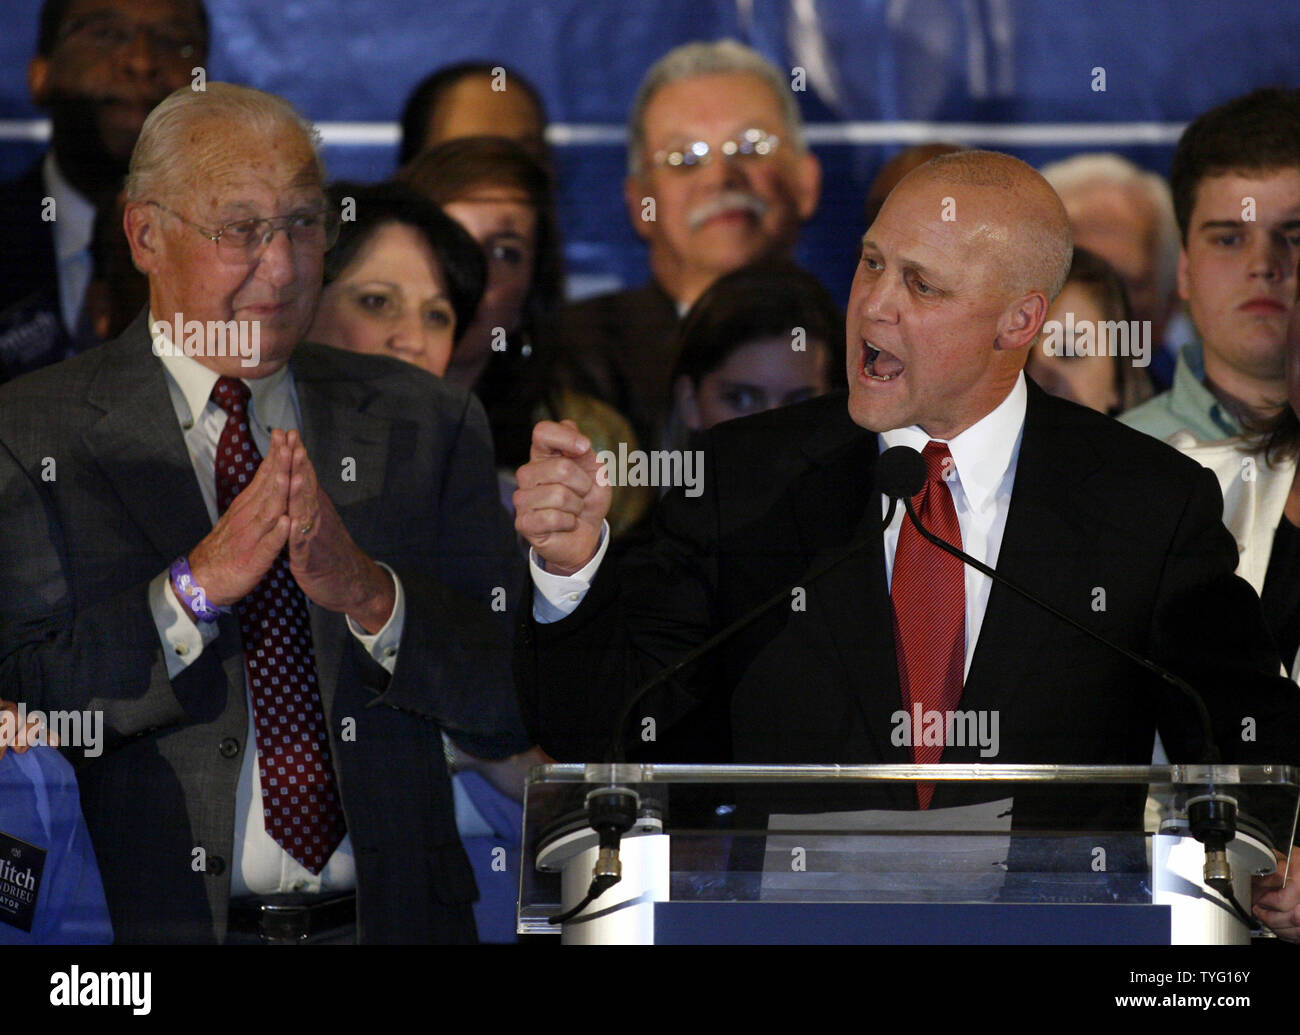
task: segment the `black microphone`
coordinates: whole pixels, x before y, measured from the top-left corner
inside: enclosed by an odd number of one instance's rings
[[[924,486],[928,473],[927,465],[920,453],[911,447],[899,445],[885,450],[878,459],[876,483],[881,493],[891,499],[895,505],[899,499],[909,500],[920,492]],[[890,521],[894,511],[891,506]],[[888,527],[888,520],[883,527]]]

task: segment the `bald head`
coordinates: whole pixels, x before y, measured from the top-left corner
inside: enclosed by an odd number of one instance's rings
[[[986,151],[961,151],[937,156],[905,176],[898,186],[952,188],[946,196],[953,198],[950,218],[959,226],[968,219],[971,240],[994,250],[992,265],[1010,297],[1041,290],[1050,301],[1058,295],[1068,275],[1072,254],[1072,234],[1064,204],[1045,179],[1029,165],[1009,155]]]
[[[884,164],[870,185],[865,203],[865,223],[868,227],[874,221],[890,192],[907,174],[936,157],[962,150],[961,146],[939,143],[911,146],[898,153]]]
[[[953,438],[994,410],[1019,383],[1028,352],[1067,273],[1072,249],[1068,222],[1060,199],[1032,168],[1009,156],[986,152],[961,152],[935,158],[906,176],[892,192],[864,238],[847,313],[849,412],[856,424],[877,432],[916,425],[934,438]]]

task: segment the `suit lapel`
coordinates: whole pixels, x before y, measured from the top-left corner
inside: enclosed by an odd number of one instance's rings
[[[1078,554],[1081,543],[1089,542],[1089,502],[1086,483],[1102,461],[1083,436],[1070,434],[1069,411],[1029,381],[1025,425],[1007,519],[995,569],[1012,582],[1083,619],[1082,607],[1070,608],[1058,589],[1065,560]],[[961,704],[962,709],[1001,709],[1018,689],[1034,651],[1025,649],[1027,630],[1060,621],[996,582],[991,590]]]
[[[376,392],[367,385],[342,375],[318,345],[302,344],[295,351],[292,364],[301,421],[301,435],[321,488],[327,493],[354,536],[358,531],[346,512],[352,507],[381,495],[388,466],[389,422],[365,412]],[[342,658],[350,637],[345,616],[329,613],[313,603],[310,607],[313,639],[322,702],[327,716],[332,715]]]
[[[857,712],[872,743],[849,748],[861,757],[827,760],[847,763],[871,760],[909,762],[908,749],[892,746],[890,716],[902,705],[893,643],[892,608],[886,584],[883,537],[880,527],[880,496],[874,485],[879,446],[875,435],[852,424],[846,413],[804,447],[814,465],[795,494],[795,518],[805,556],[812,557],[810,568],[854,540],[871,544],[808,586],[809,611],[826,630]]]
[[[369,385],[344,376],[322,361],[321,346],[303,344],[296,350],[292,364],[302,424],[301,434],[321,485],[339,510],[381,494],[387,469],[389,441],[389,422],[366,412],[376,393]]]
[[[104,411],[103,417],[85,432],[82,439],[129,514],[166,562],[189,551],[212,527],[171,401],[163,366],[152,353],[146,313],[142,313],[118,340],[103,346],[105,358],[88,390],[86,402]]]

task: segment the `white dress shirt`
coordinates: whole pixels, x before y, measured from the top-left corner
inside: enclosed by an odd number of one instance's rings
[[[236,793],[235,856],[231,866],[231,897],[296,892],[338,891],[355,888],[356,874],[350,835],[346,835],[319,875],[313,875],[265,832],[253,710],[245,672],[248,718],[243,759]],[[187,356],[173,355],[158,345],[172,401],[212,524],[218,520],[215,478],[215,454],[228,414],[209,397],[220,375]],[[217,623],[196,623],[169,592],[170,572],[164,570],[149,586],[150,607],[164,648],[170,679],[189,666],[218,635]],[[300,416],[294,383],[288,365],[268,377],[245,381],[251,392],[248,411],[251,434],[263,456],[270,445],[272,428],[299,430]],[[404,621],[404,595],[398,576],[384,565],[394,580],[396,600],[392,615],[382,629],[372,636],[348,617],[348,627],[376,661],[391,673],[395,667]]]
[[[54,198],[55,208],[52,229],[57,268],[61,315],[66,330],[75,339],[78,331],[87,289],[93,273],[91,246],[96,211],[93,205],[68,182],[59,169],[52,150],[46,156],[42,165],[42,177],[49,197]]]
[[[930,441],[946,442],[953,461],[954,475],[946,482],[951,493],[962,538],[961,549],[991,567],[996,568],[1016,472],[1026,410],[1027,391],[1022,373],[1010,393],[997,408],[951,440],[933,439],[918,426],[886,431],[878,436],[881,450],[902,444],[921,452]],[[964,674],[968,676],[993,581],[969,565],[963,564],[965,578],[966,630]],[[887,586],[892,587],[893,564],[902,522],[907,519],[902,504],[884,533]],[[882,496],[882,518],[888,510],[888,500]]]
[[[954,477],[948,482],[962,537],[961,549],[992,567],[996,565],[1011,499],[1025,419],[1027,394],[1023,372],[1004,400],[985,417],[946,443],[953,458]],[[596,556],[573,576],[561,576],[545,571],[533,549],[529,555],[531,576],[535,587],[533,617],[540,623],[554,622],[573,612],[586,594],[605,555],[609,532],[606,524]],[[968,675],[993,581],[965,564],[966,639],[965,670]],[[920,428],[915,426],[884,432],[878,436],[880,450],[906,444],[920,451],[933,439]],[[906,514],[901,506],[884,534],[887,583],[892,585],[892,572],[899,531]],[[888,508],[888,500],[881,496],[882,519]]]

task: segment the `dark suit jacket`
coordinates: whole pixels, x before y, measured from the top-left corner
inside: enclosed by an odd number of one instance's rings
[[[574,372],[573,387],[614,407],[631,422],[644,449],[658,443],[671,401],[671,373],[677,354],[675,338],[679,320],[674,303],[653,279],[639,288],[599,296],[567,306],[562,313],[562,333],[557,337],[566,366]]]
[[[0,272],[0,382],[62,359],[71,351],[72,341],[63,325],[52,223],[41,220],[45,189],[39,160],[17,179],[0,184]]]
[[[671,689],[654,694],[632,712],[626,740],[640,756],[658,760],[775,763],[907,763],[910,749],[891,742],[893,712],[901,708],[875,478],[877,437],[850,422],[843,393],[717,426],[708,437],[703,494],[693,501],[675,489],[661,505],[653,546],[601,571],[575,613],[550,626],[524,620],[517,643],[517,670],[526,723],[541,746],[560,760],[603,759],[617,710],[634,687],[787,584],[802,584],[807,598],[778,607],[717,651]],[[1294,685],[1282,677],[1252,589],[1233,574],[1237,549],[1220,520],[1222,504],[1215,476],[1163,444],[1090,411],[1048,396],[1030,382],[1021,452],[998,563],[1000,572],[1112,639],[1182,675],[1208,697],[1220,748],[1229,759],[1300,762],[1300,700]],[[1135,665],[996,584],[992,589],[960,707],[1000,713],[1000,752],[984,759],[975,745],[945,750],[944,762],[1148,764],[1157,725],[1172,760],[1197,760],[1201,739],[1189,704]],[[858,535],[870,535],[868,549],[806,586],[803,573]],[[656,742],[640,742],[645,717],[656,718]],[[1256,719],[1257,742],[1242,743],[1244,717]],[[939,785],[933,805],[953,804],[952,785]],[[914,807],[914,798],[903,794],[892,807]]]
[[[42,205],[46,192],[41,170],[42,157],[18,178],[0,184],[0,230],[4,235],[0,256],[0,310],[38,292],[49,291],[57,298],[58,282],[52,223],[42,220]]]
[[[43,709],[103,709],[106,745],[96,760],[72,753],[116,931],[121,941],[221,941],[225,934],[234,843],[235,789],[246,746],[247,708],[239,632],[233,615],[221,618],[220,637],[172,683],[147,601],[147,583],[212,528],[142,315],[119,340],[0,387],[0,695]],[[462,392],[403,363],[302,344],[291,360],[302,419],[301,433],[320,480],[359,547],[398,572],[406,596],[406,618],[396,668],[391,677],[360,648],[342,616],[311,607],[313,641],[334,762],[356,858],[359,939],[404,942],[473,940],[473,879],[457,835],[440,733],[445,728],[471,753],[501,758],[524,747],[509,675],[509,630],[493,605],[496,586],[515,601],[514,550],[498,503],[489,436],[481,408]],[[206,871],[195,870],[196,848],[205,849]]]

